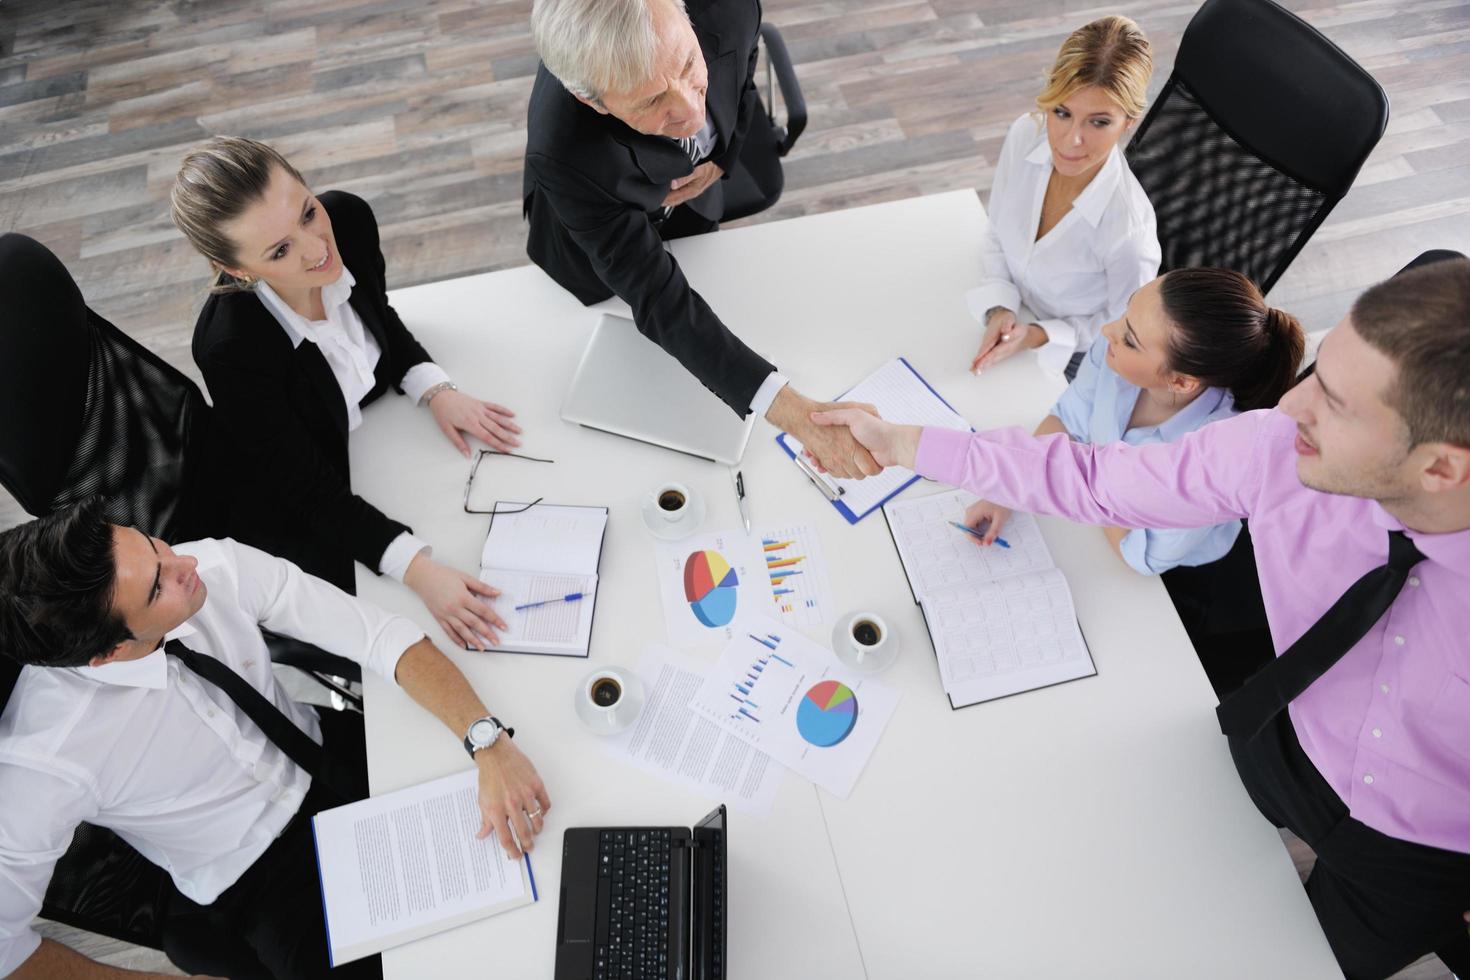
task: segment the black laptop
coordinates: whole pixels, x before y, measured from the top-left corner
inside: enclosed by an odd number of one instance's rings
[[[723,804],[693,827],[633,828],[569,828],[564,836],[555,980],[722,980],[726,975],[727,880],[726,811]]]

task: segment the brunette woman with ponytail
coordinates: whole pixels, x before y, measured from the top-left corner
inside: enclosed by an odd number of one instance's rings
[[[1075,440],[1093,443],[1121,441],[1134,445],[1173,441],[1205,424],[1246,411],[1272,407],[1291,386],[1301,365],[1305,341],[1300,323],[1288,313],[1269,307],[1254,284],[1242,274],[1224,269],[1198,268],[1172,271],[1140,287],[1132,296],[1122,317],[1104,326],[1074,380],[1036,430],[1037,435],[1066,432]],[[1178,566],[1194,566],[1216,561],[1229,552],[1240,531],[1239,520],[1205,528],[1178,530],[1103,528],[1110,541],[1126,563],[1143,574],[1157,574]],[[995,541],[1010,510],[982,500],[966,511],[966,523],[983,529],[983,544]]]

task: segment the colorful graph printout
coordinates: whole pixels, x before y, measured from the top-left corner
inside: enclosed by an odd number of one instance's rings
[[[770,608],[784,622],[805,629],[819,628],[826,624],[832,603],[830,584],[818,534],[811,524],[764,527],[757,529],[766,576],[769,581],[772,604]]]
[[[825,680],[808,690],[798,707],[796,721],[798,731],[805,740],[818,747],[828,747],[840,744],[852,731],[858,718],[858,704],[853,691],[844,684],[834,680]]]
[[[732,623],[748,612],[768,608],[767,581],[760,556],[759,539],[740,531],[695,534],[680,541],[656,543],[660,592],[669,642],[677,650],[688,651],[720,649],[734,634]]]
[[[734,617],[738,604],[739,577],[722,554],[716,551],[702,550],[690,554],[684,565],[684,593],[696,618],[704,626],[713,628],[726,626]]]
[[[899,701],[898,690],[844,668],[831,652],[796,629],[771,618],[741,614],[733,623],[734,635],[690,702],[690,709],[841,798],[849,795]]]

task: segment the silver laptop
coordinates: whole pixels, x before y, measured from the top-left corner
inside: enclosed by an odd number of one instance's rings
[[[742,456],[753,428],[754,412],[743,420],[669,354],[639,332],[632,320],[603,313],[581,358],[561,409],[563,420],[722,463],[737,464]]]

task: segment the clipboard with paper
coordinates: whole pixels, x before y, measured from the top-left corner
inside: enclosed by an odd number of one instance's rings
[[[974,431],[967,421],[901,356],[887,362],[835,400],[864,402],[874,405],[885,420],[897,423],[947,427],[965,431]],[[860,480],[839,479],[817,472],[801,457],[802,443],[786,432],[776,437],[777,444],[810,479],[849,524],[855,524],[921,478],[911,470],[895,466],[886,468],[882,473]]]

